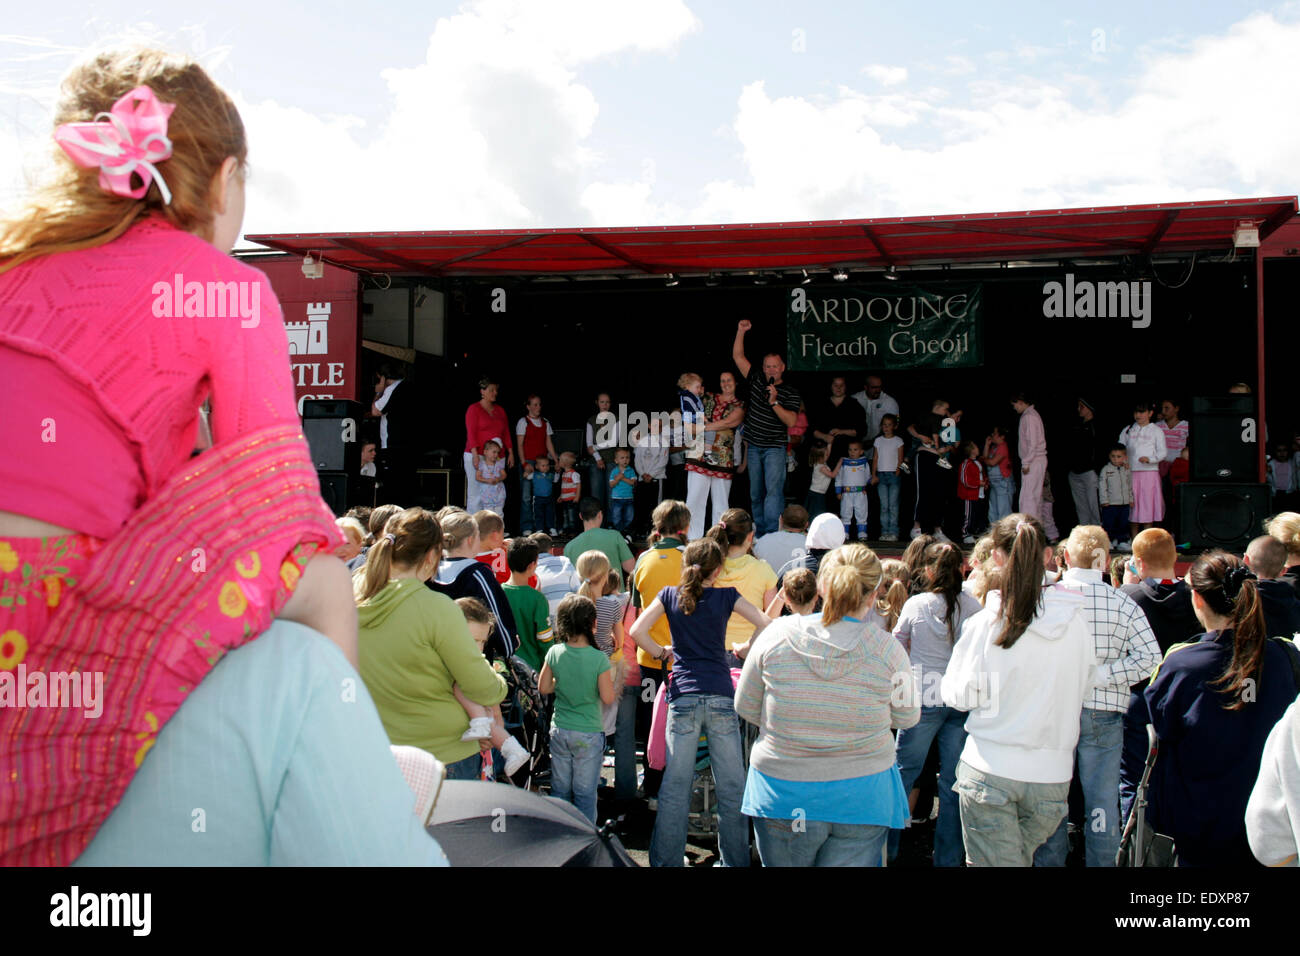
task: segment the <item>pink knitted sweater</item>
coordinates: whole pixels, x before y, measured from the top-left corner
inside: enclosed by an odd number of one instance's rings
[[[118,239],[100,247],[40,257],[0,275],[0,378],[10,399],[0,419],[0,508],[106,539],[186,461],[195,444],[199,406],[211,393],[213,440],[217,443],[266,425],[298,422],[288,360],[288,343],[281,310],[265,275],[155,215],[143,220]],[[246,319],[220,301],[231,290],[259,308]],[[186,293],[178,304],[175,289],[178,281]]]

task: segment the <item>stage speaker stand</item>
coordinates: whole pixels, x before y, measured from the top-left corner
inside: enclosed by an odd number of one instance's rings
[[[1181,544],[1186,544],[1195,552],[1213,548],[1220,548],[1239,554],[1244,552],[1250,541],[1264,533],[1264,523],[1270,513],[1270,496],[1267,484],[1194,483],[1190,482],[1179,485]]]
[[[1189,479],[1194,482],[1215,482],[1252,483],[1258,480],[1258,442],[1264,440],[1262,424],[1256,419],[1255,396],[1247,394],[1234,394],[1222,396],[1192,398],[1189,438]],[[1254,421],[1255,442],[1243,441],[1243,434],[1249,426],[1242,423],[1247,419]]]
[[[359,402],[343,399],[312,399],[303,401],[303,430],[309,446],[313,462],[318,472],[343,472],[357,476],[360,468],[361,430],[364,408]]]

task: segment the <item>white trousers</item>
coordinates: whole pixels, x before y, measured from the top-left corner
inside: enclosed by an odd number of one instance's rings
[[[705,508],[711,499],[712,505],[711,525],[716,525],[723,513],[729,509],[729,499],[731,479],[710,477],[694,471],[687,471],[687,504],[691,517],[688,535],[691,541],[699,540],[705,533]]]

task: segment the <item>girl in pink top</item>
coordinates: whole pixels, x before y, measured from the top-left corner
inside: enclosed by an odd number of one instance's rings
[[[242,227],[247,147],[242,123],[231,99],[191,60],[153,49],[101,53],[74,68],[64,80],[53,137],[62,148],[55,174],[14,218],[0,222],[0,379],[20,400],[0,423],[0,671],[99,673],[108,691],[94,719],[78,710],[0,708],[0,863],[71,863],[122,797],[158,733],[225,652],[263,633],[276,617],[305,624],[333,639],[355,665],[357,625],[344,564],[330,553],[341,538],[322,502],[296,413],[281,309],[264,275],[228,256]],[[201,404],[211,398],[213,446],[193,460]]]
[[[466,510],[472,514],[481,509],[481,498],[484,487],[477,479],[477,472],[483,456],[484,444],[494,438],[506,452],[508,469],[514,467],[513,447],[509,439],[509,425],[505,410],[495,404],[499,385],[486,376],[479,381],[481,399],[467,408],[466,416],[467,441],[464,452],[464,468],[466,476]]]

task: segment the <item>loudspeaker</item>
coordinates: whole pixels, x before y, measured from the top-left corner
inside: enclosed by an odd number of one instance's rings
[[[1253,395],[1232,395],[1193,398],[1189,435],[1189,471],[1191,481],[1253,482],[1258,480],[1258,441],[1263,439],[1255,414],[1255,399]],[[1255,441],[1243,441],[1243,435],[1249,430]]]
[[[1177,493],[1180,498],[1181,538],[1194,549],[1221,548],[1238,553],[1243,552],[1252,539],[1264,533],[1262,526],[1269,515],[1270,499],[1268,486],[1264,484],[1185,483],[1178,486]]]
[[[360,467],[361,431],[363,407],[359,402],[342,399],[315,399],[303,401],[303,428],[317,472],[330,471],[357,474]]]
[[[322,499],[337,517],[343,516],[352,505],[352,499],[355,495],[356,479],[346,472],[334,471],[318,471]]]

